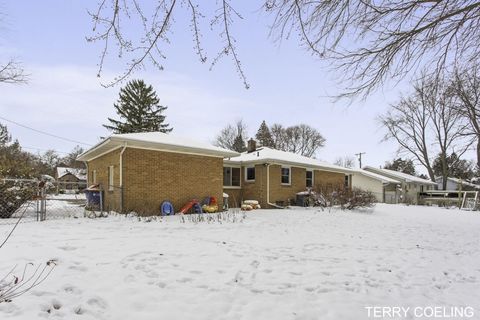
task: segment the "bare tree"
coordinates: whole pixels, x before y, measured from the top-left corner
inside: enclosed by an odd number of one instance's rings
[[[213,144],[219,147],[231,150],[237,150],[236,146],[238,138],[245,139],[248,135],[247,130],[247,126],[242,119],[236,121],[233,125],[231,124],[228,125],[220,131],[220,133],[214,138]]]
[[[455,70],[451,80],[451,86],[458,97],[460,101],[457,110],[467,121],[470,125],[466,129],[466,134],[471,136],[476,139],[477,168],[480,168],[480,73],[480,68],[476,65],[468,65],[467,67]]]
[[[285,143],[287,138],[286,137],[285,128],[283,125],[275,123],[270,127],[270,131],[272,136],[273,142],[273,148],[279,150],[285,150],[286,148]]]
[[[305,124],[297,125],[285,128],[281,125],[275,123],[270,129],[274,143],[274,148],[280,150],[300,154],[304,156],[311,157],[315,155],[319,148],[324,147],[326,139],[316,129]]]
[[[425,92],[421,89],[421,85],[416,84],[414,88],[414,93],[410,96],[401,98],[399,102],[391,105],[387,113],[379,117],[380,123],[388,130],[383,140],[388,140],[393,139],[399,144],[399,152],[404,152],[408,153],[416,159],[421,165],[425,167],[431,180],[435,182],[435,177],[433,172],[429,149],[430,148],[429,133],[429,127],[431,120],[431,116],[429,112],[427,99],[424,95]]]
[[[453,65],[459,61],[472,63],[479,60],[480,48],[477,44],[480,36],[480,2],[472,0],[428,1],[422,0],[395,0],[373,1],[333,0],[329,1],[263,0],[263,7],[272,20],[270,34],[274,40],[281,41],[296,35],[309,52],[321,59],[331,61],[332,68],[345,76],[339,81],[344,89],[342,96],[349,97],[368,94],[390,78],[400,80],[420,66],[427,67],[438,77],[445,71],[445,67]],[[105,59],[113,43],[117,48],[119,56],[128,60],[126,71],[111,83],[114,84],[124,79],[136,69],[144,66],[144,62],[148,60],[161,69],[165,58],[163,46],[169,43],[169,32],[176,16],[182,10],[188,12],[195,51],[203,63],[208,60],[201,46],[202,41],[201,24],[208,6],[195,0],[156,0],[154,8],[145,8],[145,4],[137,0],[101,0],[96,11],[90,13],[94,26],[94,35],[87,40],[103,43],[99,71],[101,75]],[[208,15],[212,29],[218,28],[222,48],[213,60],[214,65],[223,56],[231,56],[240,78],[248,89],[248,84],[235,45],[235,40],[231,32],[231,25],[242,17],[229,0],[221,0],[212,14]],[[125,32],[124,26],[139,24],[143,29],[142,34]]]
[[[355,166],[355,158],[351,156],[346,156],[342,157],[337,157],[334,162],[334,164],[342,167],[349,168],[354,168]]]
[[[432,83],[431,81],[423,83],[422,90],[427,91],[426,96],[428,96],[428,106],[431,116],[433,133],[436,144],[439,149],[439,157],[443,180],[443,190],[446,190],[447,180],[450,171],[448,165],[456,165],[448,162],[449,153],[457,154],[458,160],[469,148],[473,141],[472,139],[468,139],[465,134],[467,126],[462,116],[458,111],[457,103],[457,97],[447,84],[440,82]]]
[[[404,97],[396,104],[391,105],[389,111],[384,115],[380,117],[380,121],[387,131],[384,140],[393,139],[399,144],[399,152],[407,153],[425,167],[431,180],[435,181],[432,158],[438,153],[443,160],[444,182],[448,175],[447,158],[448,154],[453,152],[462,155],[472,143],[464,138],[466,127],[455,107],[455,97],[448,86],[434,78],[423,77],[414,84],[414,92],[410,96]]]

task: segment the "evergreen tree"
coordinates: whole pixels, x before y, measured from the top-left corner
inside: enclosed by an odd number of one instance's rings
[[[114,105],[116,112],[120,117],[120,121],[108,117],[110,124],[104,125],[104,127],[116,133],[131,133],[159,131],[165,133],[171,132],[174,128],[169,128],[169,124],[164,123],[166,117],[162,114],[167,108],[159,104],[159,98],[151,85],[147,86],[143,80],[133,80],[128,82],[124,88],[121,88],[118,101]]]
[[[272,148],[274,147],[274,143],[272,135],[269,128],[266,124],[265,120],[263,120],[255,136],[257,141],[263,146]]]
[[[242,153],[240,152],[245,152],[247,149],[246,145],[241,133],[238,135],[237,135],[234,141],[232,149],[237,152]]]
[[[1,124],[0,125],[0,146],[4,146],[5,145],[11,141],[11,137],[6,126]]]
[[[458,157],[456,153],[452,153],[451,155],[446,158],[448,171],[447,173],[449,177],[464,179],[464,180],[473,178],[475,174],[474,165],[471,161],[465,160]],[[443,176],[442,169],[440,154],[434,161],[433,165],[433,169],[436,176]]]
[[[415,175],[415,167],[412,160],[406,159],[408,160],[403,160],[402,158],[398,158],[391,162],[386,162],[384,168],[385,169],[393,170],[396,171],[401,172],[412,175]]]

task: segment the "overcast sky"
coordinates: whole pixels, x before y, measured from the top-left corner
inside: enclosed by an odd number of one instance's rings
[[[346,101],[334,103],[328,96],[338,93],[338,74],[328,68],[328,64],[313,57],[302,48],[294,38],[279,45],[269,38],[268,20],[258,7],[238,7],[245,20],[237,22],[232,31],[237,39],[237,48],[251,88],[246,91],[229,57],[225,58],[209,72],[210,63],[202,64],[194,53],[188,18],[181,15],[177,17],[171,38],[172,44],[166,49],[167,59],[164,63],[165,71],[159,71],[149,64],[146,70],[134,73],[133,78],[141,78],[152,84],[164,105],[168,106],[167,120],[174,128],[174,133],[210,142],[219,130],[228,123],[243,118],[249,127],[249,133],[252,137],[263,119],[267,124],[280,123],[286,126],[304,122],[318,129],[327,140],[326,145],[318,154],[318,158],[332,162],[339,156],[352,156],[358,152],[365,152],[363,165],[380,166],[395,156],[396,146],[391,142],[381,142],[383,132],[375,118],[398,98],[402,85],[388,87],[375,93],[365,101],[355,101],[347,106]],[[108,116],[114,116],[113,102],[117,99],[119,86],[107,89],[99,85],[120,74],[125,65],[112,60],[106,67],[103,79],[96,78],[100,47],[86,42],[85,37],[91,35],[92,23],[86,11],[95,9],[96,1],[73,1],[58,0],[32,1],[0,1],[0,12],[4,13],[0,29],[0,60],[14,55],[22,60],[27,71],[31,75],[28,85],[0,85],[0,116],[29,126],[89,144],[98,142],[99,137],[109,135],[102,126]],[[29,151],[53,149],[63,152],[69,152],[76,144],[42,135],[1,120],[8,125],[10,131]],[[220,45],[215,33],[204,31],[204,43],[208,59],[212,59]]]

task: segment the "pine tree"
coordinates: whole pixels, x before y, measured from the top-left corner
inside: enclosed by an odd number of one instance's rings
[[[110,124],[102,126],[116,133],[127,133],[148,132],[157,131],[165,133],[171,132],[174,128],[169,128],[169,124],[164,123],[165,117],[162,113],[168,108],[159,104],[159,98],[151,85],[147,86],[143,80],[133,80],[128,82],[124,88],[121,88],[118,101],[114,105],[117,114],[120,116],[120,120],[109,118]]]
[[[385,169],[393,170],[396,171],[401,172],[412,175],[415,175],[415,166],[412,160],[408,159],[405,160],[401,158],[398,158],[393,160],[393,162],[386,162],[384,166]]]
[[[0,146],[4,146],[5,145],[11,141],[11,137],[6,126],[1,124],[0,125]]]
[[[245,152],[247,149],[246,145],[241,133],[238,135],[237,135],[234,141],[232,149],[237,152],[242,153],[240,152]]]
[[[265,120],[263,120],[256,134],[256,139],[262,146],[274,148],[274,143],[272,135],[270,131],[270,130],[266,124]]]

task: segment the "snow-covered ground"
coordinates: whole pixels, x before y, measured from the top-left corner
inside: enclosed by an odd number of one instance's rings
[[[57,259],[58,266],[43,284],[10,303],[0,304],[0,319],[206,319],[368,319],[366,306],[402,306],[407,307],[446,306],[469,306],[475,309],[474,319],[480,318],[480,213],[414,206],[379,205],[371,212],[320,211],[311,209],[279,210],[259,210],[249,213],[243,222],[229,223],[181,223],[178,216],[149,222],[117,216],[104,219],[67,219],[21,224],[5,247],[0,250],[0,275],[7,273],[15,263],[20,266],[28,262],[40,263],[49,259]],[[11,226],[0,225],[0,236],[4,236]]]

